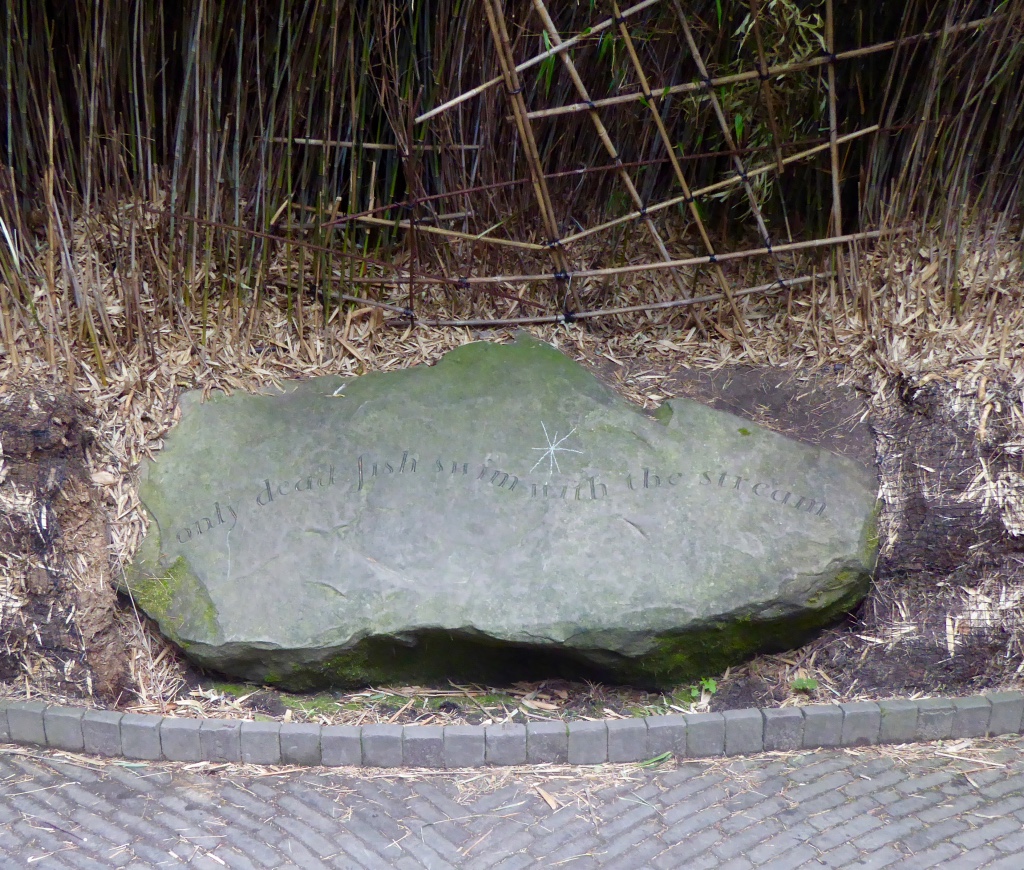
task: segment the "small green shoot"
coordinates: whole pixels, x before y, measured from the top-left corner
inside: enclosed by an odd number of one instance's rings
[[[698,684],[691,685],[688,690],[684,693],[691,703],[700,702],[704,695],[713,696],[717,691],[717,681],[712,678],[702,678]]]
[[[642,768],[649,769],[656,768],[668,761],[674,756],[669,750],[658,755],[646,760],[638,762],[638,766]]]
[[[817,690],[819,684],[817,680],[809,677],[799,677],[793,679],[790,683],[790,689],[795,692],[812,693]]]

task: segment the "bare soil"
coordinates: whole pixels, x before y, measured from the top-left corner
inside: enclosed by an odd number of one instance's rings
[[[0,397],[0,501],[5,516],[0,526],[0,563],[4,577],[4,644],[0,651],[0,680],[48,679],[72,694],[95,694],[106,700],[116,700],[128,685],[128,658],[116,621],[118,605],[111,578],[106,516],[97,499],[84,463],[91,439],[88,408],[70,392],[54,383],[11,383]]]
[[[513,715],[517,705],[543,716],[596,717],[659,709],[726,709],[865,697],[968,693],[1015,683],[1022,663],[1020,603],[1024,581],[1024,530],[1020,524],[1024,493],[1020,451],[1014,451],[1012,409],[1021,406],[1021,396],[1008,386],[982,383],[988,397],[997,396],[980,433],[974,403],[965,403],[955,384],[894,382],[890,403],[841,383],[842,372],[833,367],[814,372],[729,366],[710,371],[595,357],[585,361],[607,382],[634,398],[641,384],[648,400],[686,395],[878,469],[886,506],[877,580],[865,602],[843,623],[804,647],[782,655],[760,657],[715,679],[714,691],[687,686],[661,696],[633,689],[554,680],[513,686],[386,690],[330,695],[339,710],[357,708],[363,721],[486,721]],[[0,395],[0,492],[5,518],[0,525],[0,560],[7,592],[1,600],[5,644],[0,650],[0,678],[10,686],[34,681],[59,693],[119,707],[139,704],[122,623],[133,610],[113,592],[106,514],[85,465],[91,442],[91,413],[86,405],[55,383],[9,383]],[[281,694],[254,686],[240,702],[214,705],[214,713],[288,717],[292,707]],[[218,700],[216,675],[201,674],[179,659],[182,679],[176,695]]]

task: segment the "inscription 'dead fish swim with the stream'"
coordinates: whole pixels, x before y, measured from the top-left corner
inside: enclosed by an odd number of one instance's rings
[[[410,451],[403,451],[400,458],[384,459],[363,453],[352,464],[355,472],[350,478],[357,494],[377,479],[401,481],[408,475],[431,476],[436,482],[446,477],[483,482],[501,492],[536,499],[576,502],[612,498],[618,492],[643,493],[654,497],[671,495],[673,488],[685,486],[700,486],[727,490],[739,496],[766,499],[781,508],[789,508],[818,517],[825,516],[827,505],[821,498],[797,494],[772,482],[747,478],[727,471],[679,472],[657,472],[649,468],[627,473],[624,479],[610,484],[596,475],[588,475],[577,481],[569,482],[537,481],[482,464],[436,459],[424,469],[422,461]],[[284,510],[284,499],[304,493],[315,494],[339,484],[337,467],[331,464],[328,469],[281,482],[264,479],[250,502],[250,507],[264,508],[274,504]],[[176,532],[177,541],[183,544],[221,527],[230,532],[237,525],[239,507],[216,500],[210,515],[200,517]]]
[[[511,345],[473,342],[452,351],[435,365],[349,379],[327,377],[296,382],[277,395],[184,395],[181,418],[154,460],[143,465],[141,499],[153,521],[123,585],[193,661],[214,671],[295,688],[397,680],[500,679],[529,661],[553,656],[590,676],[657,686],[711,672],[761,649],[778,648],[834,620],[863,596],[874,565],[876,479],[869,468],[686,399],[669,400],[652,416],[627,401],[556,349],[524,336]]]

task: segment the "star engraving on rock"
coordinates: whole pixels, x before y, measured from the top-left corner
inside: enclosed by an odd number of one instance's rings
[[[559,439],[557,431],[551,436],[547,433],[546,425],[541,422],[547,446],[531,448],[535,451],[542,451],[542,455],[531,469],[531,473],[547,459],[549,463],[549,476],[556,471],[561,474],[557,458],[557,452],[564,452],[582,454],[583,450],[561,447],[560,445],[576,432],[575,426],[564,436]]]

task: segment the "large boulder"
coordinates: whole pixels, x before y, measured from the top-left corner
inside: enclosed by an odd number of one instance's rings
[[[474,342],[449,353],[437,365],[351,379],[319,377],[268,395],[183,396],[181,420],[155,461],[145,463],[141,496],[153,522],[125,583],[139,606],[198,664],[223,673],[293,689],[328,685],[575,675],[656,687],[710,674],[757,652],[792,648],[854,606],[866,592],[877,554],[875,474],[856,463],[688,400],[669,400],[653,417],[627,402],[572,360],[546,344],[522,336],[512,345]]]

